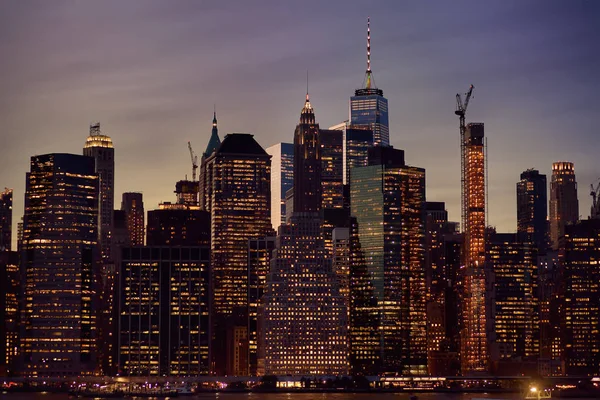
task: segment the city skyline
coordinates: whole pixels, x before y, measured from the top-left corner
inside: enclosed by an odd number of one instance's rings
[[[153,209],[170,194],[174,181],[192,174],[185,142],[189,140],[199,154],[208,141],[214,102],[218,111],[220,132],[252,132],[263,148],[293,139],[290,127],[296,123],[308,68],[310,96],[322,128],[348,119],[348,100],[362,84],[366,63],[366,16],[371,16],[372,72],[389,101],[391,145],[408,153],[407,162],[427,169],[427,199],[447,203],[450,221],[460,220],[460,158],[458,122],[454,112],[454,94],[464,92],[472,82],[476,87],[466,122],[485,121],[489,148],[489,223],[502,232],[516,232],[516,194],[514,188],[521,172],[532,167],[549,176],[553,161],[574,162],[579,186],[580,212],[585,219],[591,201],[587,188],[599,178],[594,164],[599,145],[592,141],[594,112],[599,105],[594,93],[598,55],[589,52],[600,30],[593,23],[598,4],[537,2],[484,5],[461,1],[458,7],[381,3],[366,11],[359,3],[340,6],[338,2],[289,12],[287,7],[207,6],[187,2],[174,9],[161,2],[147,2],[142,12],[132,3],[119,7],[113,2],[90,4],[54,3],[51,7],[39,2],[36,7],[9,3],[0,5],[4,34],[0,46],[8,56],[0,84],[4,89],[0,102],[0,117],[4,122],[0,152],[0,184],[14,189],[13,232],[23,212],[24,177],[31,155],[55,152],[79,153],[91,121],[101,121],[104,133],[114,139],[117,176],[114,198],[127,191],[143,191],[147,209]],[[308,28],[292,23],[309,11],[313,17]],[[229,21],[229,28],[219,30],[223,21]]]

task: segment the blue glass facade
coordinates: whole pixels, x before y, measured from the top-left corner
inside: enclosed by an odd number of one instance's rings
[[[388,106],[388,101],[383,95],[382,89],[358,89],[351,98],[350,103],[350,125],[357,125],[368,126],[373,132],[373,140],[375,145],[389,145],[389,129]]]

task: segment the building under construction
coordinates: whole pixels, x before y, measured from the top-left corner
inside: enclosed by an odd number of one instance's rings
[[[463,259],[463,323],[461,335],[461,367],[463,375],[486,372],[488,368],[488,351],[487,338],[485,258],[486,196],[486,164],[485,157],[486,149],[483,123],[473,123],[465,124],[465,115],[473,89],[472,84],[463,104],[461,96],[457,94],[457,109],[456,113],[460,118],[461,152],[462,216],[462,228],[464,236]]]

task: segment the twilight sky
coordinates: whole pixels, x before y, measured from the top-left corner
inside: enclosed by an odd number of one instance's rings
[[[427,199],[446,202],[452,220],[459,220],[460,174],[458,118],[454,115],[455,94],[476,85],[466,121],[485,122],[489,154],[489,223],[509,232],[516,231],[516,183],[522,170],[533,167],[550,176],[552,161],[574,161],[579,185],[580,215],[589,216],[589,185],[600,177],[598,129],[600,114],[600,2],[594,1],[366,1],[133,1],[0,1],[0,185],[15,188],[14,223],[22,216],[25,176],[31,155],[58,152],[81,153],[90,122],[100,121],[104,133],[112,137],[116,150],[116,208],[124,191],[143,191],[146,210],[156,208],[160,201],[174,201],[174,182],[191,173],[187,141],[201,154],[209,139],[213,107],[216,103],[221,138],[229,132],[251,132],[265,148],[280,141],[291,141],[304,99],[306,69],[310,76],[310,93],[318,123],[324,128],[347,119],[349,98],[362,84],[365,70],[366,17],[372,17],[372,63],[375,81],[389,101],[391,145],[405,150],[408,164],[427,168]]]

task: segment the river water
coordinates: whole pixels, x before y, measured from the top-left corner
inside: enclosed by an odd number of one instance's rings
[[[207,393],[193,396],[180,397],[181,399],[200,400],[409,400],[410,394],[406,393]],[[469,393],[461,394],[433,393],[417,393],[418,400],[458,400],[485,399],[495,399],[518,400],[524,398],[517,393],[511,394],[473,394]],[[64,394],[42,393],[11,393],[9,394],[0,394],[0,398],[13,400],[60,400],[75,399],[75,397]]]

